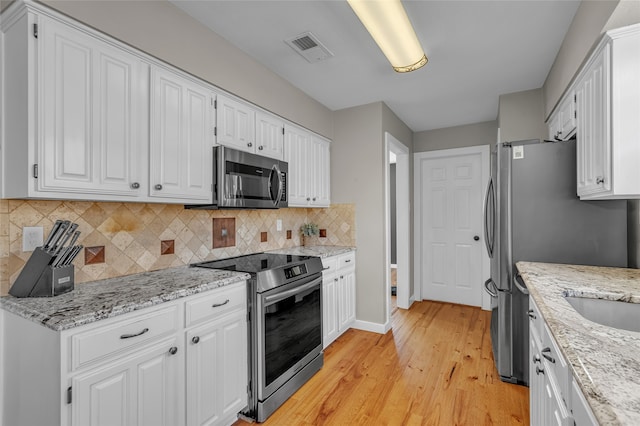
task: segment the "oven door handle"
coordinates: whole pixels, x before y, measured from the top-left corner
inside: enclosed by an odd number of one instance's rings
[[[265,307],[278,302],[285,299],[297,294],[302,293],[317,286],[321,285],[322,281],[321,276],[308,283],[298,287],[279,293],[264,297],[263,301]]]

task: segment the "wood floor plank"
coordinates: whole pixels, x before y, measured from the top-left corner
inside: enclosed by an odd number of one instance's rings
[[[325,350],[324,367],[266,421],[265,425],[519,425],[529,425],[528,388],[501,382],[495,369],[490,340],[490,313],[477,308],[446,303],[424,301],[414,303],[410,310],[396,309],[392,316],[392,330],[383,335],[353,329],[346,332]],[[234,426],[242,426],[248,423],[239,420]]]

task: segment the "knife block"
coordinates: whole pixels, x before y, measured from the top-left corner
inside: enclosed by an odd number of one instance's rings
[[[9,291],[10,295],[21,298],[26,297],[50,297],[60,295],[74,289],[74,266],[70,265],[54,268],[49,264],[56,258],[38,246],[34,251]]]

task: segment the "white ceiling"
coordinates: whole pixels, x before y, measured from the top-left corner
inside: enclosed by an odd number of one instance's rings
[[[257,0],[207,1],[175,0],[174,4],[330,109],[335,110],[383,100],[414,132],[492,120],[497,119],[498,95],[542,87],[579,3],[571,0],[505,1],[438,1],[416,0],[403,2],[429,60],[428,64],[420,70],[405,74],[396,73],[346,2],[341,0],[323,1],[302,0],[292,1]],[[308,31],[313,32],[335,56],[323,62],[310,64],[290,48],[283,40]]]

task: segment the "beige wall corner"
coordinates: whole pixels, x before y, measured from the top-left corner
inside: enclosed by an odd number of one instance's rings
[[[531,139],[545,139],[547,136],[547,128],[544,122],[543,111],[543,96],[542,89],[536,89],[508,94],[499,96],[498,125],[500,129],[500,141],[513,141]]]
[[[418,132],[414,136],[414,152],[424,152],[445,149],[458,148],[481,145],[493,145],[497,140],[497,130],[498,126],[497,121],[493,121],[483,122],[451,127]]]
[[[116,1],[94,0],[75,1],[65,0],[60,1],[42,0],[43,3],[141,50],[186,71],[257,105],[329,138],[333,138],[333,116],[330,110],[256,61],[215,33],[167,1],[163,0],[129,1]]]
[[[376,102],[371,104],[345,109],[334,112],[334,140],[331,147],[331,191],[333,203],[354,203],[356,212],[357,281],[356,296],[356,319],[382,324],[385,319],[382,265],[384,257],[383,187],[384,183],[383,164],[382,103]]]
[[[610,0],[604,1],[582,1],[567,32],[553,64],[543,86],[544,98],[544,119],[549,116],[574,77],[576,73],[599,38],[612,15],[620,3],[627,3],[627,1]]]

